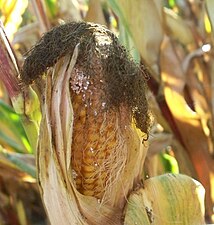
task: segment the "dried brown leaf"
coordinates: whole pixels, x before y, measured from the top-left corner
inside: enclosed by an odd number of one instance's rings
[[[161,57],[161,74],[164,84],[164,91],[167,103],[174,117],[177,126],[181,136],[183,144],[186,149],[195,168],[199,179],[202,183],[206,190],[207,210],[208,214],[212,214],[212,203],[213,201],[212,196],[213,184],[210,178],[212,175],[214,170],[214,166],[213,161],[209,153],[209,149],[208,145],[209,141],[204,133],[199,116],[189,108],[184,98],[184,94],[185,78],[182,70],[181,69],[180,63],[175,54],[171,44],[169,38],[165,38],[164,42],[162,46]]]

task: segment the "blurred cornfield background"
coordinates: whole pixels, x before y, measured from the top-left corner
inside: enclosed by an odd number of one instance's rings
[[[150,145],[145,165],[145,177],[151,177],[169,172],[186,174],[200,181],[206,189],[206,219],[208,223],[214,222],[214,117],[214,53],[213,49],[214,39],[214,0],[208,0],[71,0],[0,0],[1,35],[3,26],[21,67],[27,52],[40,38],[42,34],[54,26],[69,21],[78,21],[83,20],[103,24],[118,35],[121,41],[136,61],[146,67],[150,74],[148,78],[148,100],[154,116],[154,120],[149,139]],[[1,81],[3,68],[0,68],[0,225],[36,225],[49,224],[44,211],[36,182],[35,151],[28,139],[22,124],[22,117],[14,112],[7,89]]]

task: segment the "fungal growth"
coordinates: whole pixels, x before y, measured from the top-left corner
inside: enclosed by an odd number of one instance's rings
[[[72,72],[69,84],[70,88],[70,93],[74,114],[74,120],[72,142],[72,157],[71,162],[72,172],[77,190],[82,194],[92,196],[101,199],[113,190],[114,185],[127,170],[127,165],[131,159],[130,144],[134,139],[134,131],[133,124],[143,132],[147,134],[150,123],[150,118],[147,101],[145,94],[146,87],[145,83],[146,72],[137,64],[132,59],[114,34],[103,26],[91,23],[81,22],[71,22],[54,28],[45,34],[37,44],[29,52],[22,69],[21,76],[22,81],[27,85],[31,84],[33,81],[46,74],[50,74],[51,68],[56,67],[58,62],[66,55],[72,55],[76,45],[79,44],[79,49],[77,61]]]

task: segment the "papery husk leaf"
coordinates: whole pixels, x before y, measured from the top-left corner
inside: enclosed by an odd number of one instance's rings
[[[43,118],[41,124],[40,134],[37,159],[38,175],[42,196],[49,217],[52,225],[87,224],[107,224],[111,225],[121,224],[123,206],[126,199],[126,194],[132,187],[135,180],[138,180],[139,171],[142,171],[143,162],[145,157],[147,148],[146,144],[142,145],[142,140],[135,131],[132,137],[132,142],[127,140],[129,152],[127,159],[127,168],[118,180],[112,184],[111,191],[107,192],[105,197],[106,201],[99,200],[94,197],[86,196],[79,193],[76,188],[74,183],[72,171],[71,158],[72,135],[73,129],[73,110],[70,97],[69,84],[69,80],[77,58],[78,52],[78,44],[75,48],[71,61],[69,55],[59,60],[52,70],[48,71],[46,83],[45,101],[43,107]],[[134,126],[132,129],[136,129]]]
[[[169,125],[167,120],[166,119],[163,115],[160,109],[160,107],[156,99],[154,94],[152,92],[148,92],[148,102],[149,100],[151,110],[154,115],[155,115],[156,121],[158,121],[159,124],[163,127],[164,131],[168,132],[169,133],[173,132],[172,131]]]
[[[124,224],[128,225],[132,225],[136,224],[141,225],[148,225],[152,224],[157,225],[173,225],[177,224],[188,225],[200,225],[205,224],[204,219],[204,197],[205,191],[201,184],[193,179],[185,175],[180,175],[167,174],[159,176],[148,179],[144,182],[144,187],[132,193],[129,198],[127,206],[125,210],[125,220]]]
[[[59,160],[62,158],[65,162],[65,158],[63,149],[63,145],[59,148],[59,152],[56,152],[56,147],[52,144],[53,142],[52,137],[54,137],[50,126],[51,122],[51,107],[51,101],[52,97],[51,94],[52,86],[51,80],[49,76],[47,76],[46,92],[45,97],[45,103],[43,107],[43,118],[41,124],[40,139],[38,147],[37,165],[38,167],[38,177],[40,185],[42,197],[49,217],[52,224],[73,224],[68,221],[75,221],[76,224],[87,224],[84,220],[80,213],[78,209],[77,203],[75,199],[74,193],[69,193],[67,187],[68,178],[66,176],[66,168],[65,164],[66,163],[61,164],[65,166],[61,169]],[[56,100],[55,107],[59,107],[59,101]],[[61,126],[61,121],[59,121],[58,126]],[[58,128],[55,123],[55,131]],[[61,153],[58,159],[57,153]],[[63,143],[63,139],[61,139],[61,144]],[[63,136],[59,136],[58,139],[61,137]],[[63,78],[63,76],[60,77]]]

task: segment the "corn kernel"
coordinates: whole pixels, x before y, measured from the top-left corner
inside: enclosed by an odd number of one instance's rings
[[[94,191],[92,190],[83,190],[81,191],[83,195],[89,196],[93,196],[94,195]]]
[[[87,165],[83,165],[82,168],[83,171],[86,172],[91,172],[95,171],[95,167],[93,166]]]

